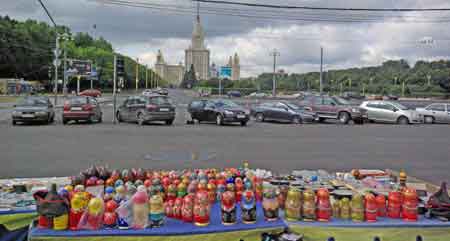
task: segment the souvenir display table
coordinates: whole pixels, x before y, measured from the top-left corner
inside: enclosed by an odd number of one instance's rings
[[[247,164],[240,168],[169,171],[136,169],[111,171],[104,167],[92,167],[72,177],[7,181],[0,181],[0,241],[22,239],[28,235],[28,240],[162,240],[207,240],[216,241],[249,240],[261,240],[261,233],[280,234],[283,230],[302,235],[304,240],[325,241],[331,236],[338,240],[352,241],[371,240],[378,235],[383,241],[414,241],[419,234],[426,240],[450,240],[450,203],[445,183],[439,187],[408,176],[404,172],[358,169],[350,172],[332,173],[322,170],[315,171],[307,170],[294,171],[289,175],[274,175],[269,170],[249,169]]]

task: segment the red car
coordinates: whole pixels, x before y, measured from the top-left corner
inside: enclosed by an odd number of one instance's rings
[[[101,96],[102,94],[100,90],[94,89],[88,89],[86,90],[85,90],[79,93],[80,96],[87,96],[94,97],[96,98]]]
[[[70,120],[79,121],[87,121],[91,123],[95,121],[99,123],[102,122],[102,112],[99,104],[95,98],[88,96],[72,96],[74,97],[69,97],[66,101],[64,105],[63,114],[62,116],[63,124],[67,124]]]

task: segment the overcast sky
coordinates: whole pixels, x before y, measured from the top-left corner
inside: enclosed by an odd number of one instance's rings
[[[320,45],[324,48],[324,69],[333,69],[377,65],[388,59],[406,58],[412,65],[417,59],[448,59],[450,55],[450,13],[417,13],[393,14],[398,17],[394,19],[389,18],[390,14],[372,13],[348,13],[355,19],[369,15],[374,17],[371,22],[342,23],[318,21],[302,21],[298,19],[308,16],[317,19],[331,18],[325,16],[336,15],[346,18],[343,14],[334,12],[288,11],[232,6],[201,4],[200,8],[201,18],[206,36],[206,44],[211,52],[211,60],[220,66],[226,64],[229,56],[236,52],[240,55],[242,76],[249,76],[272,70],[272,59],[269,54],[274,47],[279,51],[278,68],[284,69],[290,73],[295,72],[299,73],[319,70],[320,58]],[[184,49],[189,47],[196,5],[188,0],[125,0],[127,1],[153,4],[152,9],[108,4],[108,0],[43,0],[57,24],[69,26],[73,32],[87,32],[95,36],[102,36],[111,42],[117,51],[138,59],[146,64],[153,66],[157,50],[161,49],[167,62],[174,64],[184,61]],[[304,6],[364,8],[450,8],[450,0],[372,0],[368,1],[354,0],[288,0],[282,1],[268,0],[244,0],[247,2]],[[50,22],[37,0],[1,0],[0,14],[21,20],[28,18]],[[238,13],[263,15],[267,18],[246,18],[237,16],[213,14],[214,10],[219,11],[224,8],[232,8]],[[433,44],[422,44],[418,41],[425,38],[433,38]],[[436,23],[429,21],[437,19],[449,21]],[[93,30],[93,23],[98,27]]]

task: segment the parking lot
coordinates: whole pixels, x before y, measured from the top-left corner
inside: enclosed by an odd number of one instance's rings
[[[4,168],[0,168],[0,178],[32,176],[70,175],[91,164],[107,164],[114,168],[133,167],[158,168],[220,167],[241,165],[242,160],[249,160],[250,165],[286,172],[296,169],[318,169],[341,170],[351,167],[404,169],[410,174],[437,183],[443,180],[450,181],[450,154],[449,147],[450,125],[415,125],[403,126],[388,124],[342,125],[332,123],[296,125],[286,124],[249,122],[248,127],[232,126],[217,126],[213,124],[186,125],[186,104],[193,98],[176,90],[172,95],[177,105],[177,117],[173,126],[158,124],[139,126],[133,123],[112,124],[112,107],[110,102],[103,103],[104,122],[100,124],[77,124],[65,126],[61,123],[61,114],[57,113],[56,123],[48,126],[40,125],[11,126],[8,110],[3,109],[0,113],[0,132],[3,138],[0,147],[0,157]]]

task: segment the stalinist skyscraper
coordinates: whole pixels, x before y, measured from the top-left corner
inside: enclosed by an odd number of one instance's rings
[[[186,71],[190,70],[192,64],[196,73],[197,79],[201,80],[205,80],[209,79],[210,52],[205,46],[204,41],[205,36],[200,21],[200,17],[198,13],[195,23],[194,21],[194,26],[192,34],[192,40],[191,44],[188,49],[185,50],[185,65]]]

